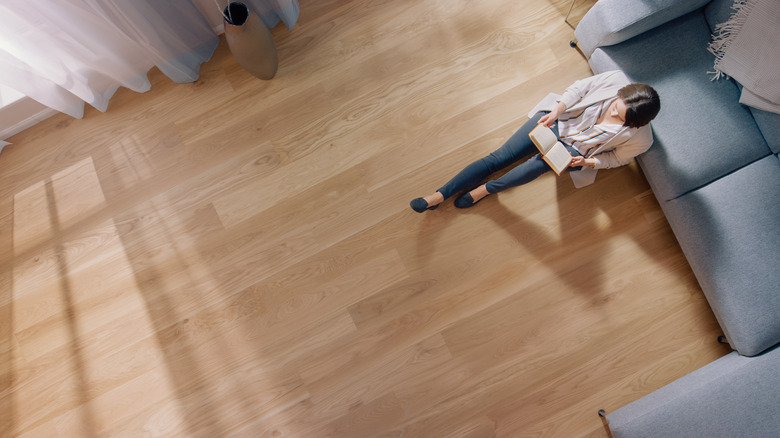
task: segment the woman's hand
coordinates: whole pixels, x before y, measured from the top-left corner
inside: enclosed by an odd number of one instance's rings
[[[591,159],[587,159],[581,156],[575,156],[577,157],[573,157],[571,162],[570,163],[570,167],[595,167],[595,160]]]
[[[565,112],[567,106],[561,102],[558,102],[555,108],[550,112],[541,117],[537,123],[548,127],[549,128],[553,127],[555,122],[558,118],[561,113]]]
[[[554,122],[557,120],[558,114],[557,115],[555,111],[548,113],[541,117],[537,123],[545,126],[549,128],[551,128],[554,126]]]

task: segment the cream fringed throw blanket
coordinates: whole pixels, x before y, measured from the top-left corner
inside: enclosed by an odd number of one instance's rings
[[[726,74],[744,86],[740,100],[743,104],[771,112],[780,113],[780,0],[737,0],[734,6],[735,12],[727,23],[718,24],[709,49],[716,57],[715,66],[716,78]]]

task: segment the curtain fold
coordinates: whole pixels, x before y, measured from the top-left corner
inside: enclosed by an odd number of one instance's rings
[[[197,81],[200,65],[211,57],[219,39],[207,20],[191,0],[41,0],[33,2],[26,0],[3,0],[0,4],[0,83],[16,90],[47,106],[77,118],[83,117],[85,102],[104,112],[111,98],[120,85],[141,93],[150,89],[147,71],[155,65],[176,83]],[[282,20],[291,29],[298,17],[298,0],[246,0],[270,27]]]
[[[263,21],[267,27],[272,28],[276,26],[280,21],[284,23],[287,29],[293,29],[299,15],[299,5],[297,0],[240,0],[255,12]],[[228,4],[224,0],[223,4]]]

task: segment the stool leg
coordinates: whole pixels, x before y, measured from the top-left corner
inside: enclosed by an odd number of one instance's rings
[[[612,438],[612,434],[607,421],[606,416],[606,412],[603,408],[598,411],[599,418],[600,416],[605,431],[607,436],[610,438]]]

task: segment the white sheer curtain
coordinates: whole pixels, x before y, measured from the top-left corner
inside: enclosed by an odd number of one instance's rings
[[[254,12],[260,16],[266,26],[270,28],[274,27],[282,20],[288,29],[292,29],[297,20],[299,13],[299,5],[297,0],[243,0],[242,2],[251,8]],[[220,0],[223,7],[229,2]]]
[[[210,58],[219,40],[202,12],[189,0],[1,0],[0,5],[0,83],[16,90],[47,106],[78,118],[83,116],[85,102],[102,111],[107,109],[108,101],[120,85],[142,93],[150,88],[146,72],[155,65],[175,82],[190,82],[197,79],[200,65]],[[289,29],[293,26],[298,14],[297,0],[248,0],[248,4],[270,24],[283,19]]]

